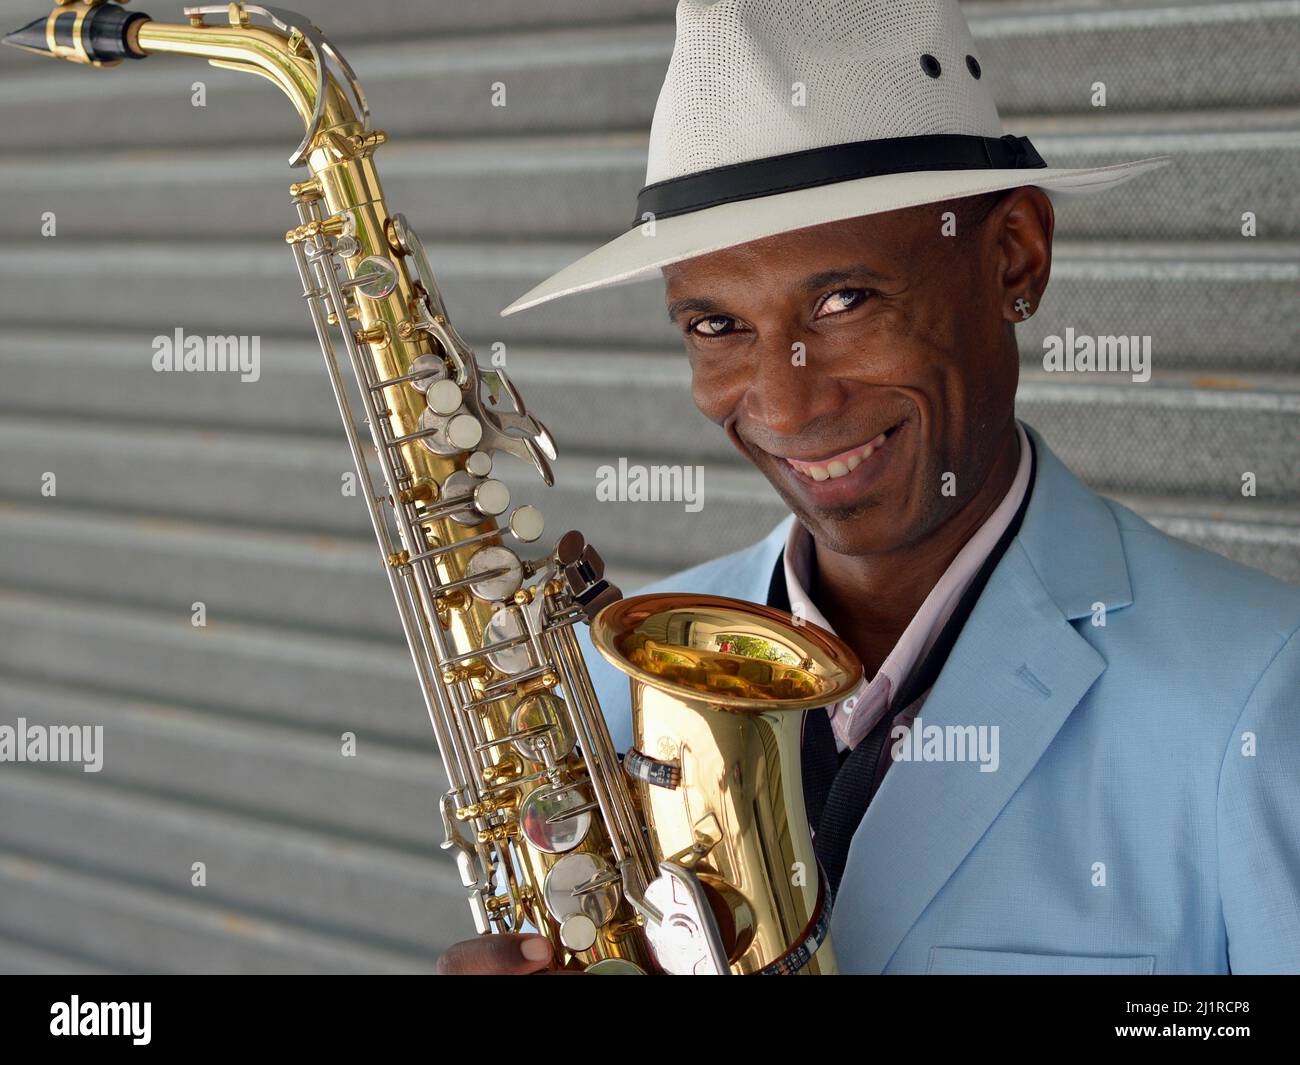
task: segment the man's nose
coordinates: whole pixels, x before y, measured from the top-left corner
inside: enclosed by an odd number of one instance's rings
[[[797,339],[772,342],[755,351],[753,364],[746,369],[751,379],[746,394],[746,413],[753,420],[763,425],[774,434],[785,437],[796,437],[808,426],[835,413],[843,402],[841,384],[825,363],[819,365],[816,353]]]

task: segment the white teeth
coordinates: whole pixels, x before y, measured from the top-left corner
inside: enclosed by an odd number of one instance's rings
[[[843,459],[837,459],[824,466],[799,462],[795,460],[787,460],[795,469],[819,482],[844,476],[851,472],[884,443],[887,433],[882,433]]]

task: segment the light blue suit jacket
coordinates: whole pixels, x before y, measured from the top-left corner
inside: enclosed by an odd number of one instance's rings
[[[1031,432],[1037,455],[1036,482],[1021,528],[992,575],[925,704],[924,725],[998,725],[1001,763],[993,773],[972,762],[896,762],[854,836],[832,921],[832,939],[843,971],[854,973],[1043,973],[1300,972],[1300,590],[1163,534],[1125,507],[1092,493]],[[747,549],[680,573],[645,590],[708,592],[762,603],[792,517]],[[597,689],[619,750],[630,744],[628,680],[596,655],[580,628]]]

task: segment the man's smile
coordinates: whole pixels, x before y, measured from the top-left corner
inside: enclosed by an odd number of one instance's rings
[[[886,440],[901,424],[901,422],[875,436],[864,444],[859,444],[825,458],[806,460],[784,455],[785,461],[801,474],[817,482],[843,477],[857,468],[860,463],[867,459],[884,444]]]
[[[904,419],[863,443],[819,458],[796,458],[768,452],[792,490],[810,502],[822,505],[841,505],[855,501],[883,477],[889,466],[898,433],[908,422]]]

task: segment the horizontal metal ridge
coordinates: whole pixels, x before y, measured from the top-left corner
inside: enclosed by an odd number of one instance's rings
[[[55,951],[74,950],[114,971],[168,973],[398,973],[433,972],[433,962],[422,957],[372,948],[348,939],[300,930],[228,907],[203,902],[201,894],[186,899],[0,851],[0,936],[12,931]]]

